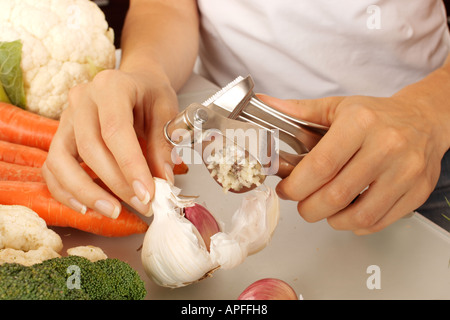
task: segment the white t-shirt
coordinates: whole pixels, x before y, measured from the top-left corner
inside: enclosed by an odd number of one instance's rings
[[[228,0],[198,0],[201,19],[200,73],[221,87],[239,76],[251,75],[255,82],[255,91],[281,98],[316,98],[327,96],[356,94],[378,96],[389,96],[408,84],[418,81],[435,69],[441,66],[449,53],[450,40],[443,0]]]

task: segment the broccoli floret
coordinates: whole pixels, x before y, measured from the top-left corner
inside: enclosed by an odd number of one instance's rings
[[[79,290],[75,291],[71,290],[69,291],[66,285],[66,276],[57,272],[58,271],[39,265],[41,264],[28,267],[18,264],[4,264],[0,266],[0,299],[5,300],[62,300],[66,299],[75,300],[85,300],[90,298],[84,291]]]
[[[38,264],[28,267],[16,264],[6,264],[0,265],[0,299],[30,300],[140,300],[144,298],[146,294],[145,284],[135,270],[128,264],[118,259],[106,259],[93,262],[85,258],[76,256],[69,256],[50,259]]]
[[[104,300],[108,299],[119,300],[139,300],[144,298],[146,294],[145,285],[144,283],[136,271],[134,271],[130,265],[117,259],[106,259],[95,262],[97,270],[101,270],[101,272],[95,273],[93,281],[89,282],[90,286],[85,288],[92,298],[98,300]]]

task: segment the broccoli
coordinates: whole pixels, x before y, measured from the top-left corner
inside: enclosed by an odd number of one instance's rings
[[[53,258],[46,260],[41,263],[30,266],[25,266],[12,263],[7,263],[0,265],[0,300],[113,300],[142,300],[146,294],[145,284],[135,270],[128,264],[118,259],[109,258],[93,262],[83,257],[75,256]]]

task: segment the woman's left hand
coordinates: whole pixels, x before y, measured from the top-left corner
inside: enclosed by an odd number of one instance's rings
[[[441,160],[448,148],[447,141],[440,117],[429,110],[427,105],[404,95],[398,95],[388,98],[377,98],[364,96],[332,97],[314,100],[282,100],[267,96],[259,96],[264,102],[294,117],[328,126],[329,130],[323,138],[295,168],[290,175],[278,184],[277,191],[281,198],[298,201],[298,211],[307,222],[315,222],[324,219],[334,228],[340,230],[351,230],[357,234],[365,234],[377,232],[413,211],[426,201],[433,190],[439,177]]]

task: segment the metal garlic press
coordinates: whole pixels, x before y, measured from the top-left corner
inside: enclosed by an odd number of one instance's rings
[[[245,151],[246,156],[256,160],[263,170],[265,175],[276,175],[283,178],[289,175],[293,169],[301,160],[319,141],[327,131],[327,127],[294,118],[275,109],[262,102],[253,91],[254,83],[250,75],[245,78],[240,76],[202,103],[192,103],[164,126],[164,134],[167,141],[176,147],[189,147],[204,152],[208,147],[212,150],[212,140],[221,145],[229,143],[236,146]],[[291,151],[283,151],[280,147],[281,143]],[[245,191],[252,189],[247,187]]]

